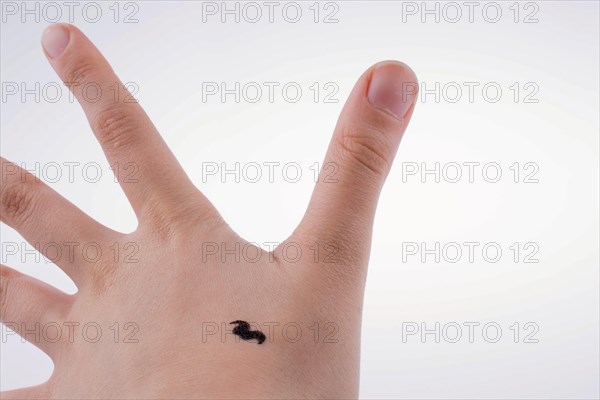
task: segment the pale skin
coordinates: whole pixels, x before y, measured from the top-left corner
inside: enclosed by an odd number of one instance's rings
[[[109,87],[120,81],[94,45],[74,26],[63,24],[50,26],[43,35],[44,52],[53,68],[78,99],[110,164],[137,165],[136,181],[119,182],[139,220],[136,231],[124,235],[98,223],[40,181],[2,158],[1,221],[18,231],[29,243],[97,243],[102,247],[137,243],[136,264],[110,258],[90,263],[77,251],[54,262],[76,283],[78,291],[73,296],[3,265],[1,271],[1,321],[23,335],[22,328],[54,323],[64,327],[59,341],[24,336],[52,358],[55,368],[50,380],[38,386],[1,393],[3,398],[354,398],[358,396],[362,305],[377,200],[416,102],[416,77],[407,65],[390,60],[373,65],[359,78],[340,115],[324,162],[337,164],[336,182],[318,181],[303,219],[290,237],[258,262],[206,254],[205,242],[224,244],[230,249],[247,244],[226,223],[212,204],[191,182],[139,104],[116,99]],[[230,332],[234,320],[254,321],[268,337],[264,344],[240,340]],[[91,321],[99,325],[105,334],[96,344],[82,338],[81,325]],[[83,96],[81,88],[90,82],[99,84],[108,94],[92,104]],[[302,259],[291,262],[281,252],[287,243],[302,248]],[[129,322],[136,324],[135,343],[125,342],[123,325]],[[283,335],[282,326],[293,321],[303,331],[297,342],[295,328]],[[117,342],[109,327],[118,322],[121,335]],[[70,337],[66,323],[79,323]],[[327,250],[315,258],[315,243]],[[223,327],[230,331],[222,337]]]

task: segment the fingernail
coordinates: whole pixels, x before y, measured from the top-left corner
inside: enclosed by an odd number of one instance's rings
[[[376,65],[371,77],[367,97],[369,102],[375,107],[384,110],[399,119],[403,119],[415,100],[418,92],[418,86],[416,77],[414,73],[409,67],[402,63],[393,61],[388,61]]]
[[[55,25],[51,25],[45,29],[42,35],[42,45],[46,52],[50,58],[57,58],[63,53],[69,42],[70,36],[69,32],[63,25],[57,24]]]

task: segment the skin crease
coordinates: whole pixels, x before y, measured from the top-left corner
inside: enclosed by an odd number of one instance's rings
[[[71,343],[65,329],[59,341],[33,340],[34,344],[51,357],[56,367],[50,379],[39,386],[1,393],[3,398],[262,398],[354,398],[358,397],[361,317],[373,222],[379,194],[415,105],[416,94],[404,96],[399,83],[417,83],[415,75],[405,64],[389,60],[369,68],[359,79],[341,113],[324,161],[338,164],[337,183],[318,181],[303,220],[285,242],[258,262],[203,255],[203,242],[224,243],[229,249],[249,243],[232,231],[209,201],[194,187],[138,103],[115,99],[108,87],[119,81],[102,55],[76,27],[64,24],[50,27],[65,30],[69,42],[60,54],[45,52],[49,62],[76,95],[111,165],[119,161],[121,176],[128,176],[127,162],[138,165],[137,182],[120,182],[138,218],[138,228],[131,234],[118,233],[96,222],[32,175],[15,173],[19,168],[2,158],[1,221],[17,230],[30,243],[96,242],[105,250],[118,241],[121,250],[132,241],[139,246],[134,264],[105,258],[95,263],[87,262],[78,251],[72,260],[63,257],[56,262],[74,281],[79,291],[72,296],[2,265],[0,320],[26,326],[52,323],[79,322]],[[231,333],[235,319],[259,323],[268,340],[261,344],[241,340]],[[92,81],[107,88],[99,101],[92,103],[82,98],[81,87]],[[82,339],[81,325],[96,321],[105,334],[96,344]],[[284,340],[281,326],[293,321],[303,329],[299,341]],[[300,261],[292,263],[282,253],[288,243],[303,249]],[[137,324],[136,343],[124,343],[126,322]],[[335,254],[326,260],[329,251],[321,251],[317,260],[309,247],[315,244],[334,246]],[[335,322],[337,344],[323,340],[334,328],[324,329],[326,322]],[[119,321],[121,338],[116,344],[109,326]],[[203,323],[215,323],[220,333],[207,335]],[[308,328],[319,322],[320,334],[316,344],[313,330]],[[279,323],[271,332],[265,322]],[[224,326],[230,332],[222,339],[220,334]],[[295,329],[288,329],[288,336],[295,338]]]

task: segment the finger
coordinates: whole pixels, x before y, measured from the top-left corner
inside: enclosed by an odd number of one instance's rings
[[[366,266],[374,216],[380,191],[390,169],[401,139],[412,114],[417,95],[417,79],[413,71],[403,63],[387,61],[374,65],[362,75],[353,89],[338,121],[323,164],[323,170],[338,171],[332,179],[319,178],[310,201],[309,206],[296,234],[312,241],[317,240],[337,247],[336,251],[341,255],[344,250],[356,262],[361,262]],[[364,248],[366,243],[367,252],[359,251]]]
[[[90,273],[85,268],[93,266],[85,260],[83,249],[91,245],[96,246],[99,239],[117,233],[98,223],[56,192],[42,182],[38,178],[14,164],[0,157],[1,178],[0,183],[0,220],[16,230],[35,248],[66,272],[77,285],[81,284]],[[16,245],[17,249],[22,246]]]
[[[191,198],[198,199],[198,194],[175,158],[141,107],[133,98],[117,77],[108,63],[92,43],[76,27],[66,24],[56,24],[47,28],[42,37],[42,44],[51,65],[74,94],[81,105],[96,136],[123,189],[139,219],[144,216],[161,215],[174,209],[173,205],[178,205]],[[201,196],[200,201],[194,204],[212,218],[216,212],[207,199]]]
[[[52,357],[62,339],[62,331],[64,318],[71,304],[70,296],[49,285],[31,277],[22,274],[4,265],[0,265],[0,321],[28,341]]]

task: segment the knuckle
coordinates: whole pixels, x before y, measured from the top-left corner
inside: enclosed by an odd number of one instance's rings
[[[97,69],[98,68],[90,63],[84,63],[78,63],[74,65],[67,69],[65,77],[65,83],[72,86],[74,88],[85,84],[93,81],[92,77]]]
[[[8,299],[9,291],[12,287],[12,281],[14,277],[14,273],[6,268],[1,268],[0,291],[0,320],[5,321],[6,315],[8,308]]]
[[[118,264],[113,262],[107,261],[103,261],[97,263],[91,267],[91,284],[92,292],[97,295],[106,292],[108,288],[114,285],[115,280],[117,276]]]
[[[350,232],[345,231],[343,232],[335,232],[328,234],[322,234],[316,244],[320,251],[318,262],[333,268],[338,267],[342,267],[353,266],[360,257],[361,243],[354,242],[345,236]]]
[[[365,128],[350,126],[342,129],[341,134],[337,136],[342,159],[347,159],[355,163],[374,174],[382,177],[386,176],[391,166],[391,161],[387,154],[390,154],[389,149],[385,142],[386,132],[381,132],[381,129],[374,127]]]
[[[307,270],[309,274],[314,275],[318,280],[326,283],[329,287],[354,282],[359,282],[365,276],[366,270],[365,266],[368,262],[368,255],[364,250],[364,244],[350,238],[348,230],[338,231],[322,232],[317,235],[305,232],[296,237],[301,248],[306,248],[310,249],[307,259],[313,267]],[[282,260],[287,261],[284,248],[280,249],[281,245],[275,249],[275,254],[279,253]]]
[[[101,240],[94,242],[88,242],[81,251],[82,257],[77,262],[78,273],[86,276],[86,287],[91,288],[92,293],[98,295],[106,292],[119,278],[125,271],[121,266],[130,253],[127,244],[131,242],[125,242],[126,235],[111,239]]]
[[[92,128],[97,135],[103,146],[108,150],[114,150],[126,147],[132,144],[135,137],[133,134],[135,132],[137,125],[133,117],[121,108],[123,107],[116,104],[105,109],[97,113],[93,119],[92,124]]]
[[[4,187],[0,196],[0,208],[2,220],[20,224],[26,222],[33,214],[35,206],[36,188],[33,187],[38,185],[33,182],[20,182],[8,185]]]
[[[192,205],[183,202],[179,204],[169,204],[166,206],[159,201],[149,201],[145,211],[145,218],[146,226],[159,241],[170,241],[185,240],[189,235],[190,231],[197,229],[199,227],[213,232],[224,225],[222,218],[219,213],[212,209],[198,209]]]

